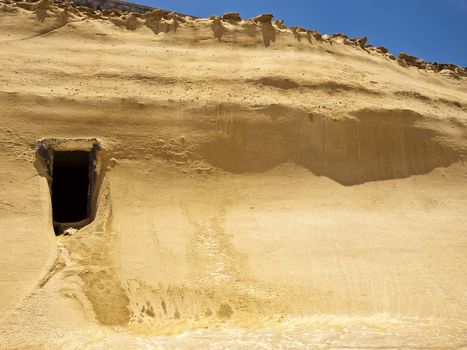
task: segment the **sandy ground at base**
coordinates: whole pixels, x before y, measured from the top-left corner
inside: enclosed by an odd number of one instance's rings
[[[0,349],[459,349],[467,347],[467,86],[465,78],[456,79],[398,64],[376,53],[335,42],[308,42],[287,29],[275,28],[274,40],[262,29],[245,20],[239,24],[225,23],[221,38],[211,19],[187,19],[176,28],[165,22],[167,31],[157,33],[142,25],[131,31],[108,21],[75,14],[64,22],[58,8],[50,7],[43,22],[32,11],[0,1],[0,235]],[[95,221],[70,235],[54,236],[50,194],[36,151],[36,141],[44,139],[97,139],[103,146],[99,156],[101,181]]]

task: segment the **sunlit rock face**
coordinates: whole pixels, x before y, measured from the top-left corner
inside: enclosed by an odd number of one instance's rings
[[[223,349],[249,349],[375,348],[461,348],[467,336],[466,263],[467,155],[467,89],[465,68],[427,62],[407,54],[393,55],[386,48],[369,46],[366,38],[349,38],[344,34],[325,35],[313,30],[288,26],[267,13],[246,20],[236,12],[205,20],[157,9],[143,13],[81,7],[52,1],[20,2],[0,0],[0,147],[0,348],[43,349],[135,349],[144,348]]]

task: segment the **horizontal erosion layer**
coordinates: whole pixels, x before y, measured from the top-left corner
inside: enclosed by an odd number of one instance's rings
[[[467,123],[461,120],[429,118],[410,110],[388,109],[364,109],[351,111],[339,118],[294,107],[278,104],[249,107],[234,104],[192,105],[186,102],[160,105],[144,104],[134,100],[121,100],[96,103],[86,103],[64,99],[59,100],[42,98],[39,103],[45,111],[38,115],[30,115],[19,108],[26,102],[25,97],[17,94],[8,94],[2,99],[10,106],[19,106],[3,117],[22,121],[27,127],[20,138],[26,141],[28,137],[35,141],[44,135],[53,136],[55,132],[63,137],[76,137],[77,132],[89,133],[91,124],[93,136],[111,142],[104,148],[110,157],[118,159],[137,159],[147,155],[173,163],[197,166],[200,161],[212,167],[233,173],[251,173],[268,171],[286,162],[290,162],[303,166],[315,175],[327,177],[347,186],[373,181],[403,178],[427,173],[438,167],[446,167],[467,157]],[[3,149],[17,153],[18,147],[5,140],[1,141]],[[57,103],[61,106],[59,114],[54,112]],[[68,111],[69,116],[63,115],[64,110]],[[40,133],[34,137],[33,131]]]
[[[29,100],[24,96],[17,94],[3,94],[4,104],[18,108],[8,108],[12,113],[3,118],[13,118],[17,121],[22,120],[30,131],[20,138],[37,140],[32,134],[32,129],[39,133],[39,138],[44,135],[53,136],[55,132],[63,136],[76,137],[77,132],[89,134],[102,140],[109,140],[109,145],[104,147],[109,156],[118,159],[136,159],[147,156],[196,167],[199,161],[207,164],[206,169],[216,168],[233,173],[251,173],[268,171],[286,162],[290,162],[303,166],[315,175],[328,177],[344,185],[354,185],[374,181],[403,178],[427,173],[438,167],[446,167],[453,163],[463,160],[467,153],[467,123],[461,119],[444,118],[429,118],[411,110],[389,109],[364,109],[346,112],[341,118],[280,104],[249,106],[234,104],[192,104],[187,102],[156,104],[146,104],[133,99],[120,99],[97,102],[41,98],[38,102],[44,110],[40,114],[32,115],[21,110],[22,106]],[[1,142],[3,149],[12,150],[19,148],[6,142]],[[460,115],[466,114],[457,105],[448,105],[459,110]],[[59,112],[55,112],[57,104],[61,106]]]
[[[422,118],[417,113],[403,110],[380,111],[364,110],[342,119],[331,119],[320,115],[296,116],[281,116],[280,108],[272,106],[263,110],[270,118],[235,118],[219,121],[218,131],[212,136],[211,140],[200,147],[200,153],[207,162],[219,168],[235,173],[263,172],[289,160],[303,166],[316,175],[328,177],[344,185],[354,185],[372,181],[402,178],[429,172],[438,167],[445,167],[462,159],[463,151],[454,149],[443,143],[441,135],[435,131],[416,125]]]
[[[426,174],[436,168],[445,167],[464,159],[467,154],[467,125],[448,120],[431,122],[419,114],[409,110],[376,110],[368,109],[352,112],[341,118],[336,118],[279,105],[274,105],[245,109],[235,106],[222,105],[215,108],[204,108],[181,110],[142,111],[146,115],[159,115],[158,119],[132,119],[124,113],[118,120],[93,118],[93,131],[98,138],[111,141],[105,149],[109,157],[117,159],[138,159],[149,156],[169,162],[202,170],[217,169],[236,174],[259,173],[268,171],[284,163],[290,162],[304,167],[317,176],[325,176],[345,186],[351,186],[373,181],[405,178],[414,175]],[[86,118],[76,124],[76,115],[71,125],[67,120],[40,118],[42,124],[48,121],[53,122],[58,132],[73,135],[91,120]],[[452,134],[444,133],[449,129]]]

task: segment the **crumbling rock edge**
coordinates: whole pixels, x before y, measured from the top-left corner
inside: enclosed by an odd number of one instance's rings
[[[287,27],[282,20],[273,21],[274,16],[270,14],[261,14],[251,19],[242,19],[239,13],[231,12],[220,17],[212,15],[209,19],[214,37],[220,42],[227,31],[224,25],[229,25],[245,27],[256,26],[261,30],[265,47],[269,47],[276,39],[277,33],[286,32],[294,35],[298,41],[305,39],[311,45],[322,43],[331,45],[336,44],[346,45],[361,50],[378,54],[405,67],[414,67],[418,69],[438,73],[446,77],[459,80],[467,77],[467,68],[448,63],[428,62],[421,58],[402,52],[397,56],[393,54],[385,47],[368,44],[368,37],[350,38],[346,34],[336,33],[331,35],[323,34],[315,30],[311,30],[300,27]],[[89,3],[90,7],[78,5],[67,1],[55,0],[28,0],[24,1],[12,0],[0,0],[0,11],[7,12],[15,12],[18,8],[34,12],[39,22],[44,22],[47,17],[57,17],[57,24],[52,30],[57,29],[69,22],[77,20],[90,19],[109,21],[117,26],[131,30],[135,30],[142,27],[146,27],[152,30],[154,34],[176,32],[177,28],[186,24],[191,25],[196,22],[207,20],[160,9],[138,8],[138,12],[129,12],[114,8],[97,9],[94,3]],[[127,6],[121,8],[132,8]],[[113,3],[109,2],[109,6]]]

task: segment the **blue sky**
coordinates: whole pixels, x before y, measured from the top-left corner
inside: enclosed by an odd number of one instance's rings
[[[213,14],[218,15],[231,11],[240,12],[243,18],[249,18],[261,13],[273,13],[276,19],[284,19],[287,26],[300,26],[329,34],[340,32],[353,37],[368,36],[371,44],[387,47],[392,53],[404,52],[433,61],[454,63],[463,66],[467,66],[467,0],[132,0],[130,1],[202,17],[206,17]]]

